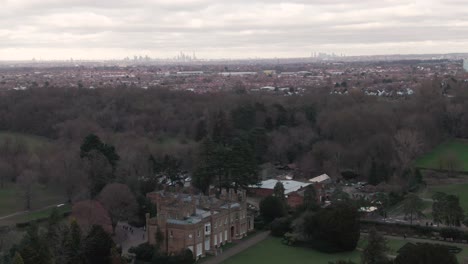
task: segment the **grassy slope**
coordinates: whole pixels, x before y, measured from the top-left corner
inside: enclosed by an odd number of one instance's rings
[[[270,237],[260,243],[238,254],[222,263],[225,264],[254,264],[258,263],[279,264],[300,264],[304,263],[327,264],[331,261],[335,261],[340,259],[345,260],[351,260],[359,264],[361,252],[357,251],[334,254],[327,254],[305,248],[285,246],[281,243],[281,239]],[[409,241],[402,239],[388,239],[389,254],[395,256],[399,253],[396,252]],[[464,250],[456,256],[460,260],[465,260],[468,256],[468,245],[464,245],[460,247]],[[359,241],[358,248],[363,248],[367,243],[367,238],[364,237]]]
[[[429,186],[424,194],[425,199],[426,198],[431,198],[434,193],[439,192],[443,192],[449,194],[457,195],[459,198],[461,207],[464,209],[465,213],[468,213],[468,184],[448,184],[450,185]]]
[[[387,245],[389,248],[389,252],[387,253],[394,256],[398,255],[397,251],[409,241],[403,239],[403,238],[399,239],[395,239],[394,238],[390,239],[387,239]],[[468,245],[455,245],[458,247],[462,248],[462,251],[458,254],[456,255],[459,261],[460,261],[464,260],[468,258]],[[367,238],[362,238],[359,242],[359,247],[364,247],[367,243]],[[435,241],[428,241],[428,243],[432,243],[436,244],[439,242]]]
[[[25,202],[20,189],[14,185],[9,185],[4,188],[0,190],[0,217],[11,214],[21,211],[25,211]],[[32,209],[37,209],[54,204],[62,203],[66,201],[64,194],[62,191],[44,187],[45,186],[40,185],[36,185],[33,190]]]
[[[335,254],[327,254],[305,248],[287,246],[282,244],[280,238],[270,237],[260,243],[225,261],[224,264],[255,264],[259,263],[278,264],[300,264],[305,263],[324,264],[328,264],[328,262],[340,259],[359,261],[360,259],[360,253],[357,251]]]
[[[7,219],[1,220],[0,221],[0,226],[9,226],[13,225],[17,223],[23,223],[35,220],[47,218],[51,215],[52,211],[57,207],[51,207],[43,210],[36,211],[22,215],[15,216]],[[61,215],[67,212],[71,212],[72,206],[69,204],[64,205],[64,206],[57,208],[59,214]]]
[[[42,137],[31,135],[17,133],[2,131],[0,131],[0,143],[7,139],[16,140],[18,140],[25,143],[26,146],[32,151],[37,150],[41,148],[50,144],[52,143],[49,139]]]
[[[420,158],[416,162],[416,167],[435,169],[439,169],[439,161],[440,157],[447,153],[455,153],[459,158],[462,164],[462,171],[468,171],[468,142],[460,140],[453,139],[438,146],[430,152]]]
[[[9,184],[3,188],[0,188],[0,217],[25,210],[25,203],[20,189],[16,186],[12,184]],[[38,209],[49,205],[61,203],[66,200],[64,196],[63,191],[47,188],[38,184],[33,189],[32,209]],[[0,143],[7,139],[15,140],[19,140],[25,144],[32,152],[40,150],[43,147],[53,144],[51,141],[45,138],[31,135],[0,131]]]

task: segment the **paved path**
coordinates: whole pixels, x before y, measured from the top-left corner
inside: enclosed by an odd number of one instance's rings
[[[257,244],[262,241],[268,237],[270,233],[269,231],[265,231],[265,232],[260,233],[253,236],[253,237],[241,242],[240,243],[225,251],[221,254],[217,256],[213,257],[201,262],[203,264],[219,264],[225,261],[229,258]]]
[[[30,213],[41,211],[49,208],[56,207],[60,205],[66,205],[63,203],[59,204],[51,205],[38,209],[34,210],[29,210],[17,212],[12,214],[0,217],[0,220],[4,220],[13,217]]]
[[[128,253],[128,251],[131,247],[135,247],[143,243],[147,242],[146,231],[142,228],[130,227],[127,223],[123,222],[119,222],[116,227],[114,240],[116,243],[121,245],[123,253]]]

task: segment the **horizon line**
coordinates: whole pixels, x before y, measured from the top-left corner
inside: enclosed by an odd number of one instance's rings
[[[468,52],[433,53],[394,53],[390,54],[356,55],[341,55],[334,53],[328,53],[322,52],[327,55],[323,57],[306,56],[302,57],[257,57],[251,58],[247,57],[241,58],[197,58],[186,61],[173,58],[149,57],[150,61],[161,61],[184,62],[195,62],[230,61],[260,60],[277,60],[300,59],[331,60],[337,60],[345,58],[357,58],[361,57],[363,58],[380,57],[387,56],[389,57],[406,56],[461,56],[466,55],[468,59]],[[104,62],[115,61],[132,62],[136,60],[127,56],[123,58],[93,59],[86,58],[84,59],[76,59],[72,57],[65,59],[44,59],[40,58],[22,59],[0,59],[0,62],[74,62]]]

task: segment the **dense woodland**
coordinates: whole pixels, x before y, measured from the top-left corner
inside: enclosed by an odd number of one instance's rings
[[[255,95],[238,92],[197,95],[189,92],[180,92],[157,89],[144,90],[124,88],[108,89],[65,89],[53,87],[3,92],[0,97],[0,130],[40,136],[50,139],[54,143],[32,151],[23,143],[13,139],[0,142],[0,157],[1,183],[26,181],[35,173],[35,179],[43,183],[65,184],[70,199],[90,175],[90,168],[97,168],[136,188],[139,181],[157,173],[176,177],[187,172],[194,175],[194,182],[203,192],[210,183],[241,186],[257,182],[262,164],[293,165],[298,176],[311,177],[324,172],[339,178],[347,170],[374,184],[386,182],[405,187],[413,174],[407,173],[416,157],[449,137],[468,137],[468,94],[459,84],[455,98],[445,97],[438,79],[424,83],[415,95],[396,100],[367,96],[358,91],[353,91],[348,95],[329,95],[326,89],[318,89],[304,96]],[[89,134],[97,134],[101,143],[112,148],[116,157],[110,159],[102,148],[92,159],[85,158],[80,148]]]
[[[84,232],[78,237],[85,240],[97,230],[95,224],[110,227],[113,234],[118,221],[130,221],[137,226],[143,226],[146,213],[155,214],[155,209],[145,197],[147,193],[161,187],[161,183],[177,184],[187,175],[191,176],[193,185],[206,193],[210,185],[239,188],[256,183],[264,176],[271,176],[266,168],[273,166],[292,169],[296,177],[309,178],[325,172],[336,179],[352,176],[375,185],[385,183],[395,187],[392,191],[407,191],[421,178],[419,171],[412,169],[415,158],[447,139],[455,137],[468,138],[468,93],[458,86],[454,97],[445,97],[439,80],[423,84],[415,95],[397,99],[392,99],[367,96],[358,91],[351,91],[349,95],[330,95],[327,89],[318,89],[303,96],[280,96],[269,94],[247,94],[240,91],[198,95],[193,93],[153,89],[146,90],[125,88],[107,89],[65,89],[54,87],[32,89],[23,91],[8,91],[0,94],[0,131],[40,137],[44,144],[35,145],[11,136],[3,136],[0,142],[0,188],[6,188],[15,183],[22,192],[26,209],[30,209],[35,194],[33,186],[40,184],[61,189],[68,200],[74,204],[73,213]],[[302,240],[310,244],[321,241],[328,231],[318,232],[307,227],[323,224],[322,231],[335,216],[346,211],[331,209],[317,211],[317,205],[306,205],[305,213],[298,215],[295,233],[304,234]],[[47,234],[32,226],[23,240],[5,256],[12,259],[18,251],[26,263],[54,263],[49,260],[63,257],[62,253],[56,252],[38,262],[35,255],[29,255],[28,250]],[[272,223],[272,231],[277,225],[280,234],[290,230],[292,219],[285,217],[286,209],[278,210],[284,202],[272,199],[263,201],[260,208],[263,219],[268,222],[280,217]],[[343,238],[337,235],[325,245],[325,250],[338,251],[354,248],[359,238],[357,219],[350,210],[349,224],[342,229],[349,231]],[[102,210],[107,222],[89,222],[85,226],[80,221],[80,215],[88,215]],[[448,155],[444,164],[449,169],[456,169],[456,157]],[[110,243],[104,254],[107,262],[112,256]],[[168,257],[156,254],[147,257],[147,261]],[[63,239],[74,239],[62,231]],[[439,196],[441,204],[450,199]],[[446,221],[442,212],[439,221]],[[100,203],[87,202],[90,198]]]

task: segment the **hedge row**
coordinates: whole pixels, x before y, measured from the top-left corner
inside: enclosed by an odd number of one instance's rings
[[[20,222],[16,223],[16,227],[19,228],[24,228],[28,227],[33,223],[39,223],[47,221],[50,218],[48,217],[43,217],[33,220],[24,222]],[[65,218],[71,215],[71,211],[67,211],[63,213],[62,214],[63,218]]]
[[[412,225],[397,223],[388,223],[380,222],[365,220],[361,220],[361,229],[367,229],[374,226],[377,230],[391,234],[413,236],[421,236],[433,238],[453,239],[455,241],[468,241],[468,232],[455,228],[445,228],[422,226],[416,225]]]

